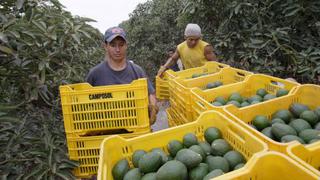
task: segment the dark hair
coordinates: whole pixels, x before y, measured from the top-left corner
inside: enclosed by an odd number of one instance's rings
[[[174,53],[176,49],[177,48],[172,47],[168,49],[167,52],[173,51]]]

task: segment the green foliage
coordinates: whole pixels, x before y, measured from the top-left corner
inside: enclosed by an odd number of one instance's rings
[[[188,0],[189,8],[182,13],[182,17],[187,17],[186,20],[199,20],[205,28],[208,34],[208,38],[215,46],[218,53],[223,60],[231,65],[256,72],[269,74],[282,77],[292,77],[296,78],[301,82],[317,83],[317,77],[320,73],[320,31],[319,27],[320,9],[320,2],[315,0],[309,1],[300,1],[296,0],[292,1],[280,1],[276,0],[259,2],[250,0],[244,1],[235,0],[231,2],[197,0]],[[206,20],[200,21],[203,16]]]
[[[179,14],[181,1],[179,0],[171,1],[173,0],[158,0],[156,1],[148,1],[143,4],[139,4],[135,10],[130,15],[130,19],[120,24],[127,32],[129,44],[128,51],[128,57],[133,59],[138,64],[144,68],[152,80],[160,65],[165,63],[165,61],[168,57],[166,55],[166,51],[174,47],[183,40],[183,28],[179,28],[177,24],[177,18]]]
[[[1,114],[6,113],[6,119],[4,122],[4,116],[0,116],[1,122],[0,129],[1,133],[0,144],[0,151],[2,152],[0,156],[0,170],[2,178],[9,179],[74,179],[75,177],[71,174],[71,170],[79,164],[73,161],[69,160],[66,154],[66,150],[65,137],[63,131],[63,123],[61,123],[61,116],[53,109],[40,108],[30,105],[26,107],[22,106],[18,106],[10,107],[2,105]],[[19,108],[24,108],[26,114],[20,111],[18,115],[16,115],[22,118],[15,118],[13,115],[9,116],[14,110],[19,111]]]
[[[62,82],[67,83],[83,81],[86,72],[93,65],[94,61],[87,61],[91,58],[102,54],[99,47],[101,35],[98,31],[85,23],[91,20],[85,18],[77,17],[72,17],[70,13],[62,10],[60,6],[51,5],[43,4],[39,3],[37,7],[32,7],[26,4],[23,13],[19,12],[15,14],[6,14],[2,20],[0,34],[1,39],[0,50],[5,53],[2,58],[0,69],[2,87],[10,86],[12,83],[16,84],[16,90],[25,97],[17,96],[28,101],[38,100],[40,98],[49,105],[56,97],[58,87]]]
[[[58,88],[60,84],[82,82],[88,70],[100,60],[104,53],[101,47],[101,40],[102,34],[88,24],[92,19],[75,16],[64,10],[58,0],[6,0],[0,4],[0,130],[0,170],[1,178],[8,179],[73,179],[71,169],[79,164],[68,159],[66,151],[66,144],[59,100]],[[320,2],[316,0],[272,0],[262,1],[244,0],[221,1],[199,0],[151,0],[138,6],[130,15],[130,19],[119,25],[126,29],[128,35],[129,47],[128,56],[144,68],[152,80],[160,65],[167,59],[166,52],[184,40],[183,34],[186,23],[197,23],[202,27],[203,39],[213,44],[217,55],[223,62],[242,69],[284,77],[290,76],[299,80],[299,82],[319,83],[320,65]]]
[[[82,82],[88,70],[104,55],[101,46],[101,40],[102,34],[86,23],[94,20],[77,16],[73,17],[69,12],[62,9],[62,5],[56,0],[9,0],[1,3],[0,10],[0,121],[0,152],[0,170],[1,178],[8,179],[72,179],[76,178],[71,174],[71,169],[79,165],[67,158],[66,142],[61,114],[59,94],[59,84]]]
[[[131,15],[129,20],[122,24],[128,30],[128,34],[131,45],[129,55],[148,70],[149,74],[153,75],[165,58],[165,53],[167,48],[178,44],[183,41],[183,31],[187,23],[197,23],[202,27],[203,39],[213,44],[215,48],[215,52],[223,62],[239,68],[261,73],[264,73],[280,77],[292,77],[302,82],[315,83],[319,82],[317,77],[320,73],[320,25],[319,21],[320,17],[320,2],[316,0],[307,1],[305,0],[284,0],[286,1],[272,0],[258,2],[251,0],[216,1],[202,0],[178,0],[174,1],[164,0],[150,1],[139,5]]]

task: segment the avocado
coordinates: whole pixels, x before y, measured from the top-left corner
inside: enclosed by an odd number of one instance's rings
[[[279,110],[272,114],[272,119],[278,118],[282,119],[285,123],[289,123],[292,117],[292,115],[290,111],[285,109],[280,109],[282,110]]]
[[[142,150],[138,150],[134,151],[134,152],[132,156],[132,160],[134,167],[136,167],[137,169],[139,161],[141,157],[147,153],[146,151]]]
[[[316,114],[312,111],[310,110],[305,110],[307,111],[303,111],[300,115],[300,118],[305,120],[306,121],[312,126],[315,126],[313,125],[317,124],[318,120],[318,118]]]
[[[269,137],[269,138],[274,140],[275,138],[273,134],[272,133],[272,127],[267,127],[260,132],[262,133],[266,136]]]
[[[281,139],[281,142],[285,143],[290,142],[296,140],[302,144],[306,144],[305,143],[300,137],[293,135],[285,135],[287,136],[283,136]]]
[[[243,155],[237,151],[232,150],[232,151],[227,152],[224,156],[224,157],[228,162],[230,166],[230,169],[233,170],[235,166],[241,163],[245,163],[245,159]]]
[[[193,145],[197,145],[198,143],[197,137],[196,137],[194,133],[186,133],[188,134],[184,135],[183,140],[183,145],[187,147],[188,148],[192,146]]]
[[[168,160],[168,155],[161,149],[159,148],[155,148],[150,151],[153,152],[160,154],[158,155],[160,155],[162,160],[162,164],[166,163]]]
[[[308,106],[298,103],[294,103],[290,105],[289,109],[292,114],[296,117],[300,117],[300,114],[305,111],[308,110],[310,110]]]
[[[123,179],[124,180],[141,180],[141,175],[142,177],[140,170],[138,168],[134,168],[130,170],[125,174],[125,175]]]
[[[239,104],[242,103],[243,99],[241,95],[240,94],[236,92],[237,93],[233,93],[229,96],[228,100],[231,101],[237,101]]]
[[[191,169],[199,165],[202,161],[202,156],[199,154],[189,149],[181,149],[176,155],[175,159],[183,163],[189,169]]]
[[[224,97],[220,96],[219,96],[215,98],[215,101],[219,102],[223,105],[227,104],[226,103],[226,101]]]
[[[232,104],[239,108],[241,107],[241,105],[238,101],[232,100],[230,101],[229,102],[228,100],[227,105],[230,104]]]
[[[243,163],[241,163],[237,165],[234,167],[234,170],[236,170],[241,168],[246,165]]]
[[[266,101],[276,98],[276,96],[272,94],[266,94],[263,99],[263,101]]]
[[[189,171],[189,180],[203,180],[204,177],[208,174],[209,170],[209,169],[208,165],[204,163],[200,163],[198,166]]]
[[[272,133],[277,139],[277,140],[281,140],[282,137],[286,135],[297,135],[297,133],[291,126],[284,124],[276,123],[274,124],[273,124],[271,129]]]
[[[203,160],[206,158],[206,154],[203,150],[199,145],[194,145],[189,148],[189,149],[201,155],[201,156]]]
[[[230,167],[228,162],[227,159],[224,158],[220,156],[207,156],[206,160],[204,161],[208,164],[209,168],[209,172],[210,171],[217,169],[221,169],[224,173],[229,172]]]
[[[265,89],[261,88],[256,91],[256,95],[258,95],[263,98],[267,93],[268,95],[268,93]]]
[[[267,117],[263,115],[259,115],[255,116],[255,117],[252,122],[253,125],[260,131],[270,126],[270,123]]]
[[[144,175],[141,179],[142,180],[156,180],[156,173],[154,172],[152,173],[148,173]]]
[[[281,119],[279,118],[274,118],[273,120],[272,118],[271,124],[279,123],[284,124],[286,123]]]
[[[206,155],[207,156],[211,154],[212,152],[211,146],[208,142],[204,141],[203,142],[199,142],[199,145],[205,153]]]
[[[218,128],[214,127],[210,127],[206,129],[204,133],[204,137],[207,142],[211,144],[214,140],[219,139],[223,138],[222,137],[222,134],[220,130]]]
[[[142,173],[145,173],[156,172],[158,169],[162,164],[162,158],[160,154],[155,152],[148,152],[148,153],[141,157],[138,164],[139,168]]]
[[[298,133],[299,133],[304,130],[307,129],[312,129],[312,128],[308,122],[302,119],[296,119],[292,121],[289,123],[289,127],[290,126],[296,130],[297,132]]]
[[[203,178],[203,180],[210,180],[214,178],[224,174],[222,170],[220,169],[216,169],[212,171]]]
[[[315,139],[320,139],[320,131],[312,129],[307,129],[305,130],[304,130],[299,133],[299,137],[305,141],[307,143],[311,143],[309,142]]]
[[[130,169],[128,161],[126,159],[122,159],[118,161],[113,168],[112,171],[113,178],[116,180],[123,180],[123,179],[125,175],[129,170]]]
[[[279,89],[278,91],[277,89],[276,96],[279,97],[284,96],[288,94],[290,92],[286,89]]]
[[[174,160],[166,162],[163,166],[162,165],[159,169],[156,174],[156,179],[159,180],[187,180],[188,178],[188,173],[187,169],[185,165],[179,161],[175,160]]]
[[[183,145],[180,141],[176,140],[172,140],[168,143],[167,147],[168,151],[172,157],[176,156],[176,154],[179,150],[183,149]]]
[[[222,156],[226,153],[232,149],[232,148],[226,140],[222,139],[217,139],[213,141],[211,145],[212,149],[212,154],[215,156]]]

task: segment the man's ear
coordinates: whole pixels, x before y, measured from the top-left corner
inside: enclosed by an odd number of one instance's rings
[[[105,42],[103,43],[103,47],[106,51],[107,50],[107,46],[108,46],[107,42]]]

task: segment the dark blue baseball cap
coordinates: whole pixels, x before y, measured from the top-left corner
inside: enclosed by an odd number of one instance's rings
[[[104,35],[104,41],[110,43],[114,38],[119,37],[123,38],[126,42],[127,41],[126,38],[126,34],[124,30],[122,28],[118,27],[112,27],[108,29],[107,29]]]

